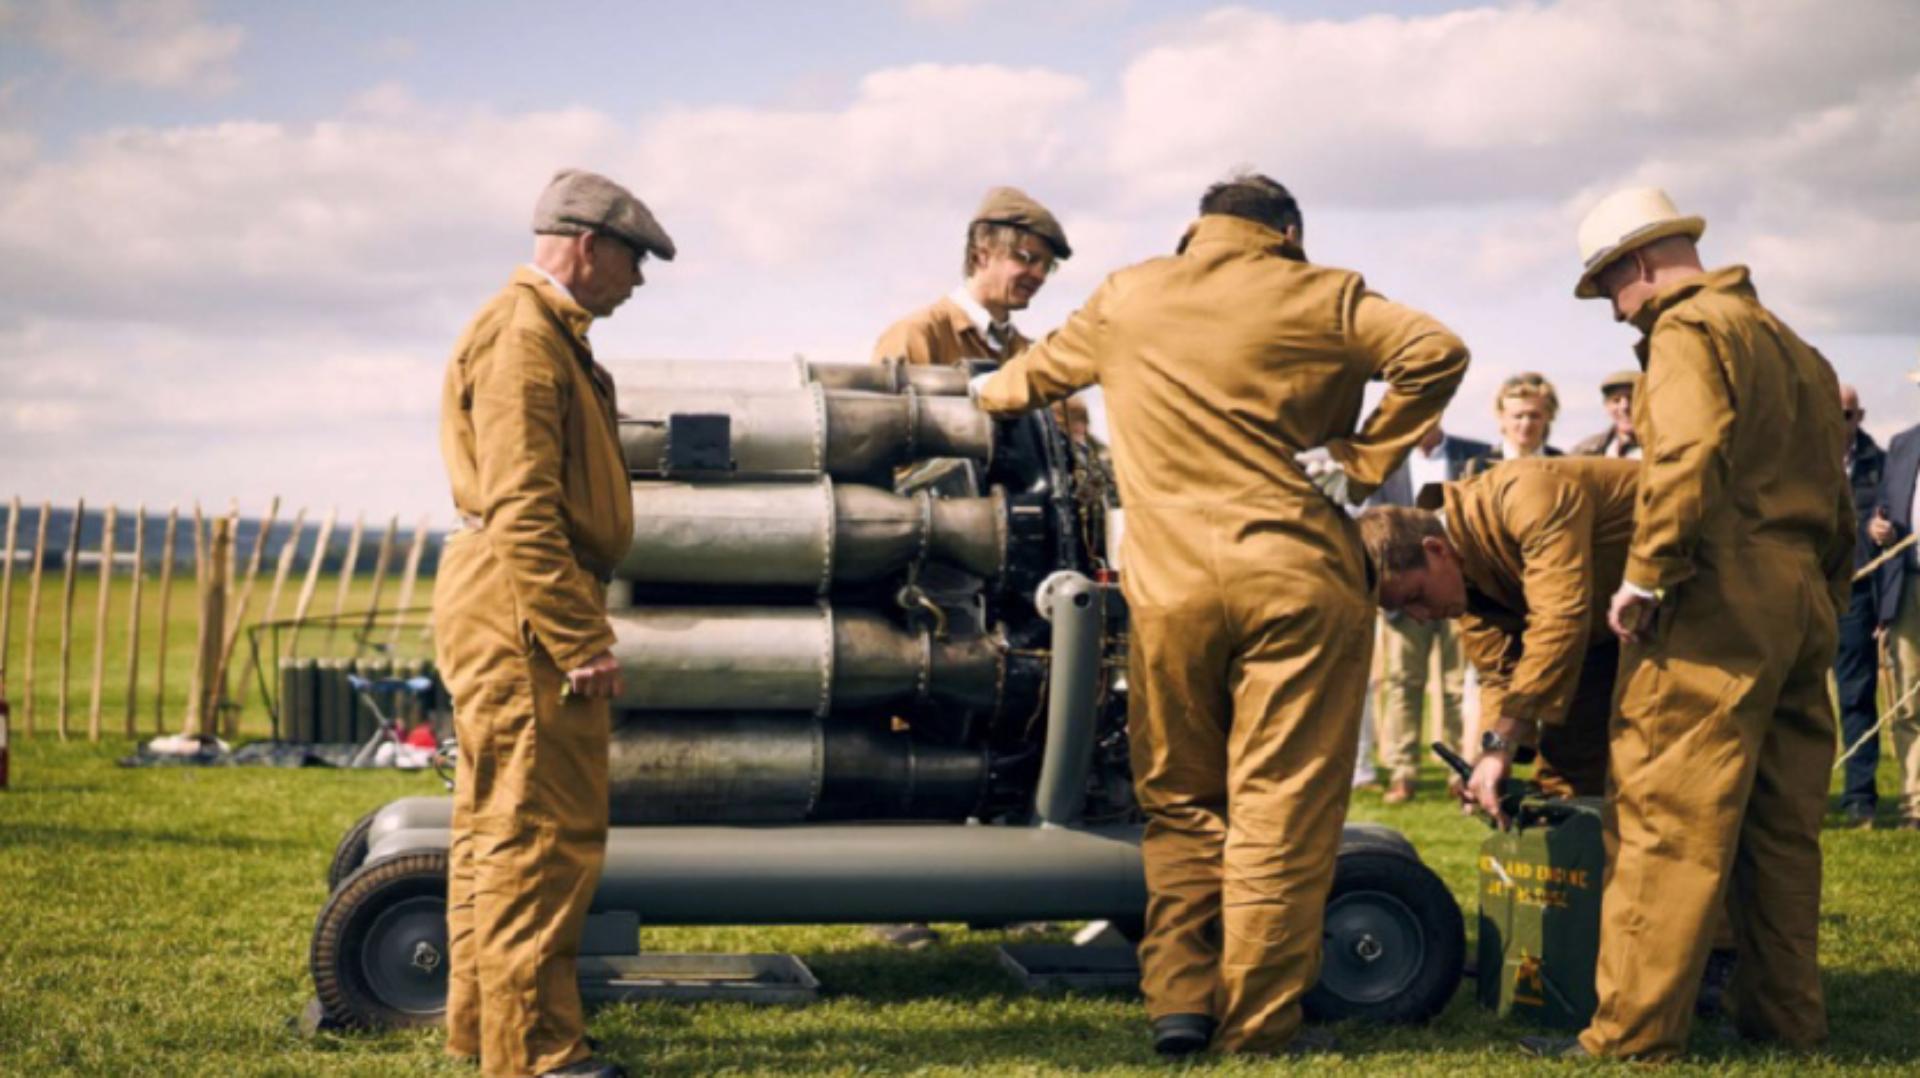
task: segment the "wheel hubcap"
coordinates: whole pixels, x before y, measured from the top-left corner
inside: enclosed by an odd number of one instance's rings
[[[422,896],[403,900],[382,911],[370,926],[361,947],[361,968],[365,970],[369,989],[383,1003],[405,1013],[429,1014],[444,1010],[447,987],[446,961],[447,945],[444,900]]]
[[[1408,989],[1426,961],[1426,939],[1416,915],[1401,899],[1383,892],[1369,891],[1343,894],[1328,905],[1325,923],[1325,942],[1321,982],[1328,990],[1343,999],[1362,1004],[1381,1003]]]

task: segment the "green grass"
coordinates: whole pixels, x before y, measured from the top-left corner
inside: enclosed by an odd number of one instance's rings
[[[287,1023],[312,993],[305,957],[313,920],[324,898],[323,874],[337,836],[360,814],[395,796],[436,792],[432,778],[379,772],[117,769],[126,741],[63,744],[45,737],[16,740],[14,790],[0,794],[0,1074],[472,1074],[441,1056],[435,1031],[297,1036]],[[596,1013],[592,1032],[639,1074],[1162,1074],[1147,1048],[1139,1002],[1129,994],[1040,997],[1021,993],[994,963],[996,934],[949,928],[947,943],[927,953],[900,953],[878,947],[855,927],[647,929],[643,943],[656,950],[788,951],[801,955],[822,979],[826,996],[811,1007],[758,1009],[742,1004],[620,1006]],[[1920,834],[1883,830],[1870,833],[1830,831],[1821,944],[1834,1036],[1828,1051],[1809,1060],[1772,1054],[1700,1030],[1683,1073],[1748,1074],[1810,1069],[1846,1074],[1911,1073],[1920,1060]],[[1464,992],[1433,1025],[1417,1029],[1344,1028],[1341,1054],[1310,1066],[1356,1074],[1536,1073],[1510,1046],[1521,1030],[1493,1021]],[[1363,793],[1353,815],[1405,829],[1464,902],[1472,901],[1473,855],[1485,831],[1444,805],[1431,772],[1414,804],[1390,808]],[[1251,1074],[1289,1067],[1284,1061],[1222,1060],[1199,1064],[1204,1073]]]

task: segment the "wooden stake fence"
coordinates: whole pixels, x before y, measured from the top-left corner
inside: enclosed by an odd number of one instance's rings
[[[364,514],[360,514],[356,518],[351,534],[336,593],[333,615],[327,626],[326,644],[330,650],[339,623],[345,612],[348,593],[356,567],[364,529]]]
[[[124,710],[124,734],[130,738],[136,735],[136,703],[139,681],[142,610],[142,593],[145,574],[145,546],[144,535],[146,520],[144,502],[137,506],[135,523],[131,597],[126,648],[127,664]]]
[[[208,737],[214,735],[218,722],[217,704],[220,697],[219,670],[222,631],[226,622],[227,573],[222,568],[229,560],[232,542],[232,521],[224,516],[213,520],[206,555],[206,571],[201,576],[199,590],[201,614],[196,643],[194,688],[190,696],[183,733],[189,736]]]
[[[103,533],[99,555],[100,563],[89,701],[88,734],[90,741],[98,741],[102,731],[102,693],[105,671],[108,620],[111,602],[111,583],[114,565],[116,520],[116,508],[110,503],[105,511]]]
[[[11,621],[11,599],[19,520],[21,513],[21,502],[17,495],[10,500],[5,542],[5,564],[0,576],[0,682],[4,682],[7,671],[7,660]]]
[[[156,664],[156,683],[153,714],[153,729],[156,734],[164,732],[165,722],[164,718],[170,611],[179,510],[177,504],[170,507],[162,541],[159,617]]]
[[[337,517],[337,509],[330,508],[322,524],[307,568],[305,580],[297,600],[293,616],[294,626],[288,636],[282,656],[288,657],[294,654],[301,630],[307,617]]]
[[[405,611],[411,608],[418,572],[423,556],[429,522],[428,518],[422,517],[416,526],[409,549],[403,574],[397,605],[398,610]],[[396,618],[389,641],[389,653],[397,648],[402,628],[401,618]]]
[[[86,502],[81,498],[76,505],[65,554],[60,634],[59,677],[57,700],[57,727],[60,740],[68,740],[72,639],[72,616],[75,594],[79,546]]]
[[[303,571],[298,562],[308,510],[297,509],[286,537],[271,550],[281,499],[272,498],[251,551],[239,551],[237,506],[215,516],[195,502],[190,522],[179,505],[169,506],[157,544],[148,544],[146,504],[138,504],[131,515],[131,549],[118,536],[129,520],[116,505],[99,507],[100,535],[93,549],[86,548],[87,500],[77,499],[65,536],[53,535],[53,504],[42,503],[33,533],[27,580],[16,581],[17,564],[27,559],[22,499],[12,496],[0,537],[0,678],[12,673],[21,734],[34,735],[42,725],[65,742],[82,734],[75,682],[76,636],[87,663],[85,734],[91,741],[120,732],[131,738],[142,733],[143,691],[152,690],[152,730],[235,737],[256,681],[271,685],[280,676],[279,661],[298,652],[302,624],[311,616],[339,512],[329,508]],[[364,513],[356,517],[340,574],[328,635],[344,626],[354,637],[355,652],[366,646],[397,655],[403,627],[397,623],[375,643],[383,598],[411,607],[430,541],[428,520],[422,519],[402,550],[399,516],[391,516],[380,535],[364,609],[346,613],[362,543],[371,542]],[[178,635],[170,632],[181,524],[191,523],[195,586],[201,614],[184,714],[168,710],[168,664]],[[39,657],[48,562],[61,556],[58,685],[45,687]],[[240,637],[251,623],[284,626],[273,645],[235,661]],[[97,592],[85,613],[76,609],[83,557],[98,557]],[[148,558],[159,557],[158,631],[147,628]],[[289,626],[282,610],[296,588],[295,572],[303,575]],[[26,590],[23,615],[12,609],[16,582]],[[131,581],[116,580],[123,557],[132,560]],[[25,635],[22,656],[11,655],[12,640]],[[125,695],[111,706],[109,681]],[[256,587],[265,589],[263,605],[252,602]],[[121,712],[110,731],[109,705]],[[272,571],[270,587],[260,574]]]
[[[42,502],[37,523],[34,559],[31,570],[29,600],[25,629],[26,644],[24,657],[25,673],[23,681],[24,691],[23,728],[28,735],[36,731],[35,681],[38,627],[41,589],[51,510],[51,502]]]

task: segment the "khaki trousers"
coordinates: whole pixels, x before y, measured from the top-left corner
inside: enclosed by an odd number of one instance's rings
[[[1888,649],[1894,670],[1893,701],[1898,702],[1920,682],[1920,574],[1908,575],[1896,620],[1890,628]],[[1920,819],[1920,693],[1889,715],[1886,721],[1899,769],[1901,787],[1900,810],[1903,819]]]
[[[1726,1002],[1741,1035],[1802,1048],[1820,1042],[1828,1031],[1816,957],[1821,868],[1819,836],[1834,749],[1834,720],[1826,681],[1836,647],[1836,611],[1811,553],[1755,541],[1718,559],[1730,567],[1724,574],[1711,568],[1674,589],[1649,641],[1628,647],[1621,672],[1625,682],[1613,731],[1605,824],[1609,848],[1597,976],[1598,1008],[1581,1041],[1594,1055],[1665,1060],[1684,1051],[1700,979],[1718,920],[1726,910],[1740,956]]]
[[[453,696],[459,748],[450,849],[448,1054],[477,1058],[488,1077],[539,1074],[589,1057],[576,959],[584,923],[601,870],[608,820],[608,746],[611,708],[606,700],[561,699],[562,674],[542,649],[525,645],[510,593],[483,536],[462,532],[447,544],[436,584],[435,632],[438,664]]]
[[[1441,667],[1438,739],[1457,751],[1461,750],[1464,667],[1458,635],[1451,621],[1439,620],[1425,623],[1408,616],[1389,618],[1383,614],[1380,619],[1382,658],[1383,706],[1379,716],[1378,744],[1382,762],[1388,769],[1390,782],[1413,781],[1424,753],[1422,730],[1432,658],[1437,654]]]
[[[1143,991],[1150,1017],[1192,1012],[1217,1018],[1216,1046],[1225,1051],[1268,1052],[1284,1047],[1302,1023],[1300,1000],[1318,978],[1325,908],[1349,797],[1372,641],[1371,612],[1356,555],[1348,572],[1286,565],[1286,547],[1258,542],[1235,548],[1211,542],[1205,528],[1160,527],[1150,513],[1129,509],[1129,546],[1220,572],[1174,572],[1129,558],[1130,666],[1129,730],[1136,790],[1147,819],[1142,845],[1149,899],[1141,958]],[[1248,559],[1239,566],[1221,560],[1229,549]]]

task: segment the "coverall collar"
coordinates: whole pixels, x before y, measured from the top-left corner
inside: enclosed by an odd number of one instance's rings
[[[513,285],[529,288],[550,312],[568,331],[580,349],[590,355],[587,334],[594,319],[592,314],[559,289],[542,273],[530,266],[524,264],[517,267],[511,279]]]
[[[1266,251],[1294,261],[1307,261],[1303,249],[1298,245],[1289,242],[1285,235],[1254,221],[1228,214],[1207,214],[1201,216],[1189,226],[1176,248],[1176,253],[1186,253],[1190,248],[1222,246]]]
[[[1751,284],[1749,269],[1743,265],[1734,265],[1710,271],[1706,271],[1668,285],[1657,291],[1631,316],[1630,321],[1645,335],[1649,335],[1662,314],[1699,293],[1708,289],[1736,294],[1750,300],[1758,298]],[[1641,355],[1641,366],[1645,367],[1646,356]]]

